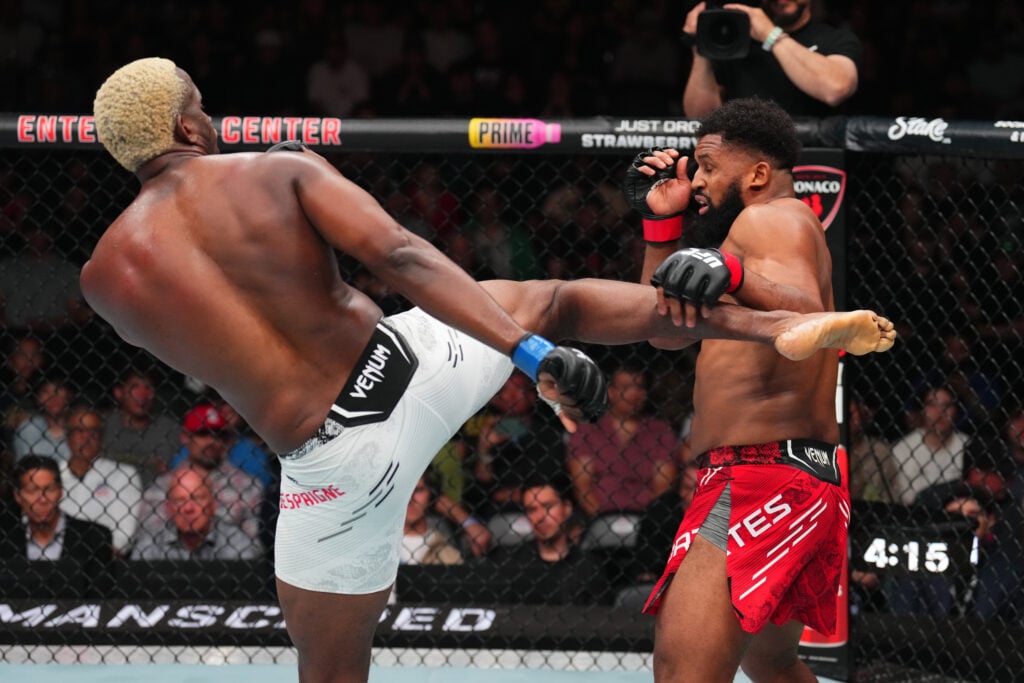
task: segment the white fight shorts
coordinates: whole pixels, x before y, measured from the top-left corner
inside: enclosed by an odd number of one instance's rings
[[[377,329],[386,343],[389,338],[402,346],[392,356],[399,359],[403,350],[412,353],[415,368],[406,388],[387,409],[391,414],[384,420],[366,424],[346,405],[344,389],[323,428],[302,447],[281,456],[281,494],[275,546],[276,575],[284,582],[308,590],[342,594],[367,594],[385,589],[394,582],[399,564],[399,551],[407,505],[417,481],[441,447],[499,390],[514,368],[510,358],[431,317],[418,308],[384,319]],[[357,365],[346,389],[357,393],[373,390],[375,381],[387,382],[389,348],[374,355],[372,340],[361,360],[369,370]]]

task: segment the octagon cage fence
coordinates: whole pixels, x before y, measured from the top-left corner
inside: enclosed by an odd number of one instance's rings
[[[799,120],[805,156],[795,173],[799,195],[821,216],[833,255],[838,306],[874,309],[896,321],[900,339],[890,353],[844,359],[836,405],[843,427],[853,505],[848,572],[838,635],[805,634],[800,652],[817,672],[843,680],[1018,680],[1024,659],[1024,551],[1022,547],[1024,296],[1024,122],[927,120],[911,117]],[[278,500],[276,459],[214,393],[119,339],[81,300],[76,276],[103,230],[132,199],[139,184],[97,144],[91,116],[9,113],[0,117],[0,291],[4,305],[0,589],[0,662],[202,662],[211,658],[258,663],[295,661],[274,594],[272,546]],[[638,610],[665,559],[691,483],[687,442],[696,349],[670,353],[641,344],[615,347],[583,346],[610,376],[620,370],[639,388],[645,430],[663,435],[643,446],[573,441],[534,399],[531,386],[513,381],[439,453],[425,477],[427,532],[410,530],[395,591],[376,635],[375,663],[625,669],[649,669],[654,621]],[[619,185],[633,154],[652,145],[694,148],[694,121],[670,119],[529,119],[349,120],[252,116],[216,118],[223,152],[260,151],[284,139],[302,139],[373,196],[403,225],[430,240],[477,278],[600,278],[636,281],[643,255],[638,216],[628,209]],[[231,468],[212,484],[214,530],[196,552],[181,551],[169,473],[183,460],[201,406],[213,405],[225,428],[210,440]],[[564,525],[574,547],[572,562],[538,563],[518,492],[532,474],[541,474],[575,504]],[[28,493],[60,498],[68,523],[60,558],[42,560],[26,549]],[[409,306],[349,258],[338,254],[344,276],[391,313]],[[64,484],[27,493],[15,470],[30,455],[55,458]],[[589,448],[612,453],[587,496],[574,464]],[[78,475],[64,461],[97,451],[107,464]],[[436,501],[453,502],[480,523],[468,524]],[[482,552],[481,528],[490,532],[489,552]]]

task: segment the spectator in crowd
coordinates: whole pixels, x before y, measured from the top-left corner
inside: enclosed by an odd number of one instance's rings
[[[434,70],[445,74],[451,66],[467,58],[473,50],[472,41],[466,30],[453,19],[453,8],[447,3],[430,3],[427,9],[426,25],[420,31],[427,61]]]
[[[327,116],[342,117],[349,116],[358,105],[370,98],[370,81],[366,70],[351,58],[345,38],[341,31],[332,31],[324,48],[322,58],[311,65],[308,69],[306,98],[313,111]]]
[[[516,587],[515,601],[529,604],[591,604],[607,602],[610,597],[610,587],[602,567],[598,561],[579,546],[585,527],[574,513],[569,483],[564,476],[550,479],[535,475],[528,478],[522,489],[522,508],[528,518],[534,539],[515,546],[498,547],[485,561],[491,563],[501,572],[496,582],[506,578]]]
[[[75,395],[75,391],[67,380],[52,374],[42,379],[36,386],[35,392],[36,411],[15,427],[13,434],[13,446],[15,457],[20,459],[29,453],[51,456],[60,460],[67,460],[69,456],[66,440],[65,425],[66,412]]]
[[[21,576],[24,586],[16,586],[6,595],[29,593],[39,598],[40,592],[58,597],[100,597],[108,586],[110,562],[112,558],[111,532],[102,525],[64,514],[60,507],[63,492],[58,462],[53,457],[30,454],[18,461],[14,470],[15,498],[21,517],[13,524],[4,525],[0,539],[0,563],[11,564],[29,561],[29,572],[32,564],[41,561],[59,563],[60,571],[45,572],[45,586],[37,586],[33,576]]]
[[[224,437],[228,451],[227,460],[238,468],[258,479],[264,488],[269,486],[275,474],[266,445],[254,435],[237,411],[221,397],[216,396],[211,399],[211,404],[223,417],[227,425],[224,433]],[[171,461],[169,469],[174,469],[188,460],[187,447],[182,446]]]
[[[964,472],[964,456],[967,439],[966,435],[956,430],[957,405],[955,396],[951,390],[942,386],[924,388],[919,395],[919,405],[912,411],[915,427],[891,447],[898,468],[893,483],[893,491],[906,504],[911,504],[920,493],[930,486],[947,481],[960,479]]]
[[[105,417],[103,452],[113,460],[134,466],[138,470],[144,490],[160,474],[166,472],[177,443],[180,428],[175,418],[156,410],[155,400],[156,392],[152,377],[140,368],[130,367],[119,377],[111,392],[116,406]]]
[[[484,14],[477,17],[472,28],[473,48],[470,54],[461,65],[456,65],[456,69],[465,69],[468,73],[471,81],[474,100],[479,115],[492,116],[503,115],[506,101],[502,90],[507,79],[516,69],[508,49],[506,33],[502,31],[495,17]]]
[[[935,364],[927,368],[915,384],[915,391],[927,386],[947,386],[957,397],[957,415],[956,426],[958,430],[969,434],[974,432],[978,426],[987,421],[991,413],[1001,402],[1004,392],[1001,378],[984,370],[981,366],[980,356],[984,347],[970,338],[969,328],[962,325],[942,331],[939,340],[940,346]]]
[[[1008,417],[1003,428],[1003,436],[1008,448],[1008,456],[1015,468],[1013,479],[1015,484],[1019,483],[1021,487],[1019,491],[1014,493],[1024,504],[1024,406],[1018,406],[1008,411]]]
[[[746,13],[750,20],[750,50],[745,58],[725,60],[711,60],[699,53],[695,41],[699,16],[706,8],[706,2],[699,2],[687,15],[682,32],[693,39],[693,59],[683,98],[683,111],[687,117],[702,117],[728,99],[757,96],[774,100],[791,115],[797,117],[823,117],[835,113],[835,109],[855,93],[858,86],[858,71],[863,48],[857,36],[845,27],[832,27],[813,17],[811,0],[769,0],[759,8],[736,3],[734,9]]]
[[[996,468],[1001,463],[1005,465],[1005,472],[982,472],[983,478],[968,479],[968,483],[982,484],[992,491],[999,507],[997,524],[993,528],[994,542],[984,564],[979,569],[978,583],[972,612],[981,618],[989,619],[1000,616],[1024,624],[1024,409],[1018,407],[1011,411],[997,439],[974,438],[968,448],[972,461],[984,465],[986,460],[994,461]],[[1005,482],[1005,495],[1000,485]]]
[[[207,470],[196,464],[186,464],[170,472],[165,501],[165,524],[147,528],[140,537],[132,553],[132,560],[245,560],[258,558],[263,552],[258,540],[241,529],[230,517],[218,514],[218,501],[211,488]]]
[[[497,512],[519,511],[521,487],[530,473],[540,473],[548,478],[564,472],[563,458],[564,448],[561,442],[563,428],[551,417],[551,411],[537,401],[536,391],[530,379],[521,373],[513,373],[489,402],[483,418],[477,422],[478,434],[474,466],[474,491],[469,497],[470,507],[487,519]]]
[[[14,338],[12,346],[6,355],[0,380],[0,409],[3,415],[3,428],[6,436],[19,424],[26,419],[34,409],[35,384],[46,369],[48,360],[43,343],[39,338],[31,334],[24,334]]]
[[[407,507],[400,557],[402,564],[431,565],[445,565],[462,564],[463,559],[453,536],[443,520],[431,513],[437,496],[431,487],[428,475],[424,475],[417,483]]]
[[[660,576],[671,550],[680,523],[686,510],[691,504],[698,482],[697,476],[699,468],[694,460],[682,465],[676,486],[656,498],[643,510],[639,525],[633,575],[633,579],[646,585],[638,595],[639,601],[638,608],[643,606],[655,583]]]
[[[64,492],[61,502],[61,509],[66,514],[100,524],[111,531],[114,554],[121,557],[126,556],[135,537],[139,521],[139,509],[142,493],[141,479],[135,466],[117,462],[102,455],[103,419],[99,412],[87,404],[77,402],[68,412],[65,424],[66,440],[69,452],[69,459],[61,464],[61,476]]]
[[[9,328],[46,333],[60,330],[74,323],[87,320],[91,311],[85,304],[78,286],[79,268],[55,250],[52,232],[39,226],[28,230],[25,251],[0,259],[0,311],[4,325]]]
[[[482,262],[483,268],[470,273],[479,279],[503,279],[524,280],[536,278],[540,271],[530,234],[504,215],[507,204],[495,186],[487,184],[478,188],[470,200],[471,213],[464,231],[472,242]]]
[[[442,74],[434,69],[427,60],[423,45],[418,38],[410,37],[405,40],[401,60],[380,78],[380,86],[375,97],[381,115],[399,117],[431,116],[437,112],[445,95],[446,82]]]
[[[400,62],[406,33],[405,29],[395,17],[393,12],[378,0],[360,0],[356,5],[356,15],[345,24],[344,36],[353,60],[363,66],[371,79],[380,79]]]
[[[230,430],[224,416],[211,404],[202,404],[190,410],[185,416],[180,433],[180,442],[186,446],[188,460],[177,468],[189,466],[204,471],[217,503],[219,514],[227,517],[254,541],[259,538],[259,513],[263,498],[263,487],[258,480],[226,460],[227,444],[230,437]],[[150,487],[144,490],[142,509],[140,516],[144,530],[149,534],[164,526],[167,521],[165,501],[173,478],[173,471],[159,476]]]
[[[677,45],[662,30],[662,19],[654,8],[643,8],[636,13],[623,40],[617,45],[612,58],[608,80],[616,94],[611,105],[617,113],[624,115],[643,115],[653,112],[670,111],[675,105],[667,101],[668,94],[676,92],[675,86],[679,78],[679,62]]]
[[[974,526],[974,544],[972,562],[977,565],[977,579],[972,582],[968,574],[957,574],[957,567],[935,575],[917,574],[883,579],[882,590],[890,611],[897,614],[929,614],[936,616],[964,614],[969,603],[977,613],[989,617],[997,613],[1002,605],[1015,600],[1012,589],[1019,580],[1020,570],[1013,565],[1020,559],[1020,517],[1007,489],[1006,447],[987,433],[970,439],[968,446],[969,465],[963,476],[929,486],[914,501],[915,506],[932,514],[932,519],[968,517]],[[962,538],[949,541],[949,552],[967,553],[967,548],[953,549],[955,543],[971,543]]]
[[[848,453],[849,489],[851,499],[855,499],[893,503],[901,500],[901,492],[895,489],[897,464],[894,458],[891,445],[873,430],[874,407],[860,397],[854,397],[849,401],[848,428],[849,449]]]
[[[608,389],[609,407],[607,412],[597,423],[580,425],[569,438],[567,468],[571,476],[575,498],[582,512],[589,517],[610,512],[640,512],[653,500],[671,488],[678,472],[675,458],[679,445],[670,422],[647,414],[647,378],[640,368],[625,365],[619,368],[611,376]]]

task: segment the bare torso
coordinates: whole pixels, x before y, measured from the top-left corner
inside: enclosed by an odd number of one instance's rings
[[[149,350],[167,364],[216,388],[276,451],[283,452],[298,446],[321,424],[382,313],[371,300],[342,281],[332,248],[311,225],[299,202],[295,185],[281,181],[280,168],[265,154],[208,155],[189,159],[144,182],[138,197],[104,234],[82,272],[82,286],[90,305],[128,341]]]
[[[717,446],[753,444],[793,438],[810,438],[830,442],[838,441],[835,402],[838,358],[836,350],[822,350],[804,361],[794,362],[781,357],[772,347],[732,341],[704,340],[698,357],[694,393],[695,414],[691,434],[691,448],[696,455]],[[831,260],[821,227],[811,211],[795,198],[775,199],[767,209],[762,205],[748,207],[735,223],[721,249],[739,255],[747,269],[803,293],[808,300],[799,312],[834,311]],[[781,296],[772,306],[756,305],[752,307],[800,310]],[[782,224],[787,232],[782,234],[773,227]],[[744,304],[742,288],[738,298]]]

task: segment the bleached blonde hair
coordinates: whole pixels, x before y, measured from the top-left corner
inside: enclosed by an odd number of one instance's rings
[[[171,148],[174,143],[174,130],[177,116],[181,113],[187,94],[187,84],[176,72],[177,67],[171,60],[155,57],[139,59],[123,66],[110,75],[96,93],[93,107],[96,130],[102,144],[118,163],[133,173],[143,164]]]

